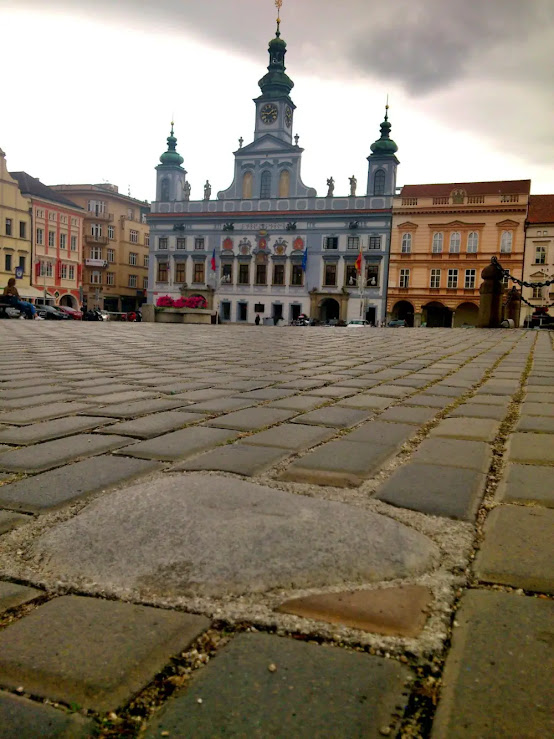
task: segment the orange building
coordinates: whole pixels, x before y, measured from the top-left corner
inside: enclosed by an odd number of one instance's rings
[[[409,325],[434,327],[447,326],[476,325],[481,271],[494,256],[518,278],[522,278],[525,240],[525,228],[531,180],[518,181],[409,185],[403,187],[399,195],[394,198],[387,303],[387,315],[393,319],[404,319]]]
[[[534,195],[530,197],[526,234],[524,279],[529,282],[547,282],[554,278],[554,195]],[[554,314],[552,307],[554,303],[554,285],[541,287],[523,288],[522,295],[534,306],[522,305],[521,319],[529,318],[535,309],[541,307],[549,307],[550,315]]]
[[[25,172],[14,172],[10,175],[18,182],[21,193],[31,199],[33,263],[32,284],[43,293],[38,302],[43,302],[77,308],[81,306],[83,239],[84,211],[77,204],[53,190]]]

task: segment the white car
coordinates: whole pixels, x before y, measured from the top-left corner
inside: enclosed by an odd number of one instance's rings
[[[348,328],[369,326],[369,322],[367,320],[361,319],[355,319],[348,322],[347,327]]]

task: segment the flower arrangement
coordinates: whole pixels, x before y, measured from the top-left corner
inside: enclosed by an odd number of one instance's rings
[[[201,296],[194,296],[186,298],[182,297],[174,301],[170,296],[161,296],[156,303],[156,307],[163,308],[179,308],[202,309],[207,309],[207,302],[205,298]]]

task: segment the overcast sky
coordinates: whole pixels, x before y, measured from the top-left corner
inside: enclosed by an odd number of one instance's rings
[[[323,195],[327,176],[336,178],[336,195],[348,192],[348,178],[354,173],[364,191],[371,143],[378,137],[386,96],[390,94],[392,135],[399,147],[399,184],[531,178],[533,193],[554,193],[554,0],[390,0],[386,3],[367,0],[284,0],[281,31],[288,44],[287,71],[296,84],[291,96],[297,106],[294,127],[304,149],[303,180]],[[139,199],[153,198],[156,165],[164,147],[172,116],[194,197],[201,198],[203,181],[210,179],[214,193],[230,185],[238,137],[252,141],[257,83],[268,65],[267,42],[274,36],[276,11],[272,0],[0,0],[0,60],[3,86],[0,117],[0,147],[6,152],[10,170],[24,170],[48,184],[110,181]]]

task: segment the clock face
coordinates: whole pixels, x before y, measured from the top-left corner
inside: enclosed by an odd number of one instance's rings
[[[285,111],[285,120],[287,127],[290,127],[292,122],[292,110],[288,105]]]
[[[278,114],[278,110],[276,106],[272,104],[266,104],[261,110],[260,115],[261,119],[265,124],[269,124],[274,123],[277,119]]]

